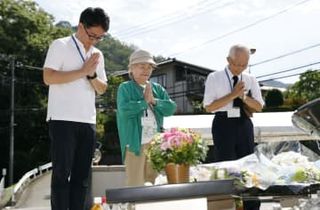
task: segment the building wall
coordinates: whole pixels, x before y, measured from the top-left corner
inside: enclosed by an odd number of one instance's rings
[[[184,79],[184,81],[175,81],[177,80],[176,75],[176,71],[180,70],[178,68],[177,70],[175,65],[166,65],[165,68],[160,68],[154,71],[152,77],[156,77],[160,75],[166,75],[166,83],[165,87],[168,93],[172,99],[173,100],[177,103],[177,112],[175,113],[192,113],[193,109],[193,108],[189,101],[187,97],[187,83]]]

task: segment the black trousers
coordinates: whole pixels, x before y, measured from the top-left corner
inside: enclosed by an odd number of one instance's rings
[[[235,160],[243,157],[253,153],[254,151],[254,132],[253,125],[251,119],[245,116],[243,112],[240,118],[228,118],[226,113],[217,113],[212,123],[212,134],[214,142],[214,146],[215,160],[220,161]],[[260,201],[244,201],[244,210],[260,210]]]
[[[252,122],[249,118],[245,116],[238,118],[228,118],[226,114],[217,114],[216,115],[212,123],[212,134],[214,142],[215,154],[216,160],[219,161],[235,160],[241,158],[245,156],[253,153],[254,149],[254,131]]]
[[[93,153],[96,141],[95,125],[93,124],[65,121],[49,121],[49,134],[51,141],[52,176],[51,183],[51,204],[52,210],[84,210],[90,175]]]

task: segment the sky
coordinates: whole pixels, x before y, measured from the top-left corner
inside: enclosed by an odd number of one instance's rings
[[[250,57],[249,67],[246,71],[257,77],[259,81],[278,78],[277,80],[286,83],[292,83],[298,80],[298,76],[285,77],[289,75],[295,75],[310,69],[320,69],[320,0],[192,0],[53,0],[35,0],[45,11],[53,15],[56,23],[60,21],[68,21],[73,25],[77,25],[80,13],[87,7],[101,7],[109,14],[111,22],[109,33],[115,38],[126,44],[150,51],[153,55],[174,58],[189,63],[216,70],[223,70],[226,65],[226,58],[230,47],[235,44],[243,44],[256,49],[256,53]]]

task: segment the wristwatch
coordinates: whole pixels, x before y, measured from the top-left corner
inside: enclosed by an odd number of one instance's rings
[[[88,80],[92,80],[96,78],[97,76],[96,71],[93,76],[88,75],[86,76]]]

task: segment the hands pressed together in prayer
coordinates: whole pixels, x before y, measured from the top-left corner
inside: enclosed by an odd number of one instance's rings
[[[87,59],[84,63],[82,67],[82,71],[86,74],[84,75],[93,76],[96,70],[97,66],[99,62],[99,55],[100,57],[99,53],[93,53],[90,58]]]
[[[146,86],[144,93],[144,98],[147,103],[151,105],[155,105],[156,103],[155,99],[152,92],[151,84],[152,83],[148,82],[147,81]]]

